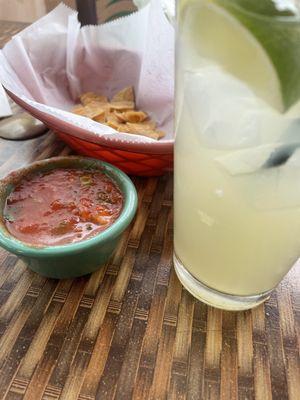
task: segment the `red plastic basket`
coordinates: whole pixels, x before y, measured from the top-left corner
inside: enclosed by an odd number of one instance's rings
[[[120,140],[99,136],[79,127],[73,125],[67,121],[63,122],[59,121],[52,116],[34,108],[15,95],[8,91],[9,96],[19,105],[26,110],[32,115],[43,122],[51,129],[65,142],[73,149],[80,154],[100,159],[109,162],[129,174],[141,176],[157,176],[173,169],[173,140],[163,140],[156,142],[134,142],[124,141],[120,133]]]
[[[104,146],[97,143],[93,143],[65,133],[57,132],[58,136],[72,148],[77,152],[84,155],[100,159],[108,162],[116,166],[125,172],[129,174],[141,176],[158,176],[173,169],[173,153],[165,154],[161,154],[141,153],[117,149],[112,147]]]

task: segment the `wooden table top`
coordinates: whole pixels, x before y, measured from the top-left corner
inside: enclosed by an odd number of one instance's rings
[[[168,175],[158,178],[133,178],[140,196],[137,217],[125,234],[114,256],[108,264],[94,274],[79,279],[58,281],[46,279],[31,272],[14,256],[2,250],[0,256],[0,399],[17,400],[61,399],[100,400],[184,399],[193,400],[253,400],[300,400],[300,267],[294,267],[267,303],[251,311],[237,313],[225,312],[209,307],[194,299],[178,282],[172,266],[172,176]],[[11,142],[0,139],[0,176],[34,160],[70,153],[69,149],[50,132],[42,137],[22,142]],[[0,45],[25,25],[0,22]]]

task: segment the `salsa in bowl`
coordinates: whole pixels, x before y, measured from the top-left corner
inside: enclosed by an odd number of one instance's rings
[[[121,191],[111,178],[106,175],[103,171],[96,169],[57,168],[52,170],[35,172],[24,176],[7,198],[3,214],[6,227],[10,234],[22,241],[29,244],[39,246],[47,246],[60,245],[78,242],[92,237],[106,229],[120,216],[123,206],[123,196]]]
[[[13,172],[0,182],[0,245],[4,248],[22,258],[32,270],[46,276],[54,278],[70,278],[86,274],[94,271],[107,261],[115,248],[122,233],[127,227],[135,215],[137,204],[137,198],[136,191],[132,182],[124,173],[109,164],[93,159],[81,157],[59,157],[36,162],[22,169]]]

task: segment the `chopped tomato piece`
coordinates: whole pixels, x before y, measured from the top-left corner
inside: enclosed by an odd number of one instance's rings
[[[62,169],[61,168],[26,176],[8,197],[4,209],[6,227],[12,235],[25,242],[35,245],[53,245],[70,243],[80,241],[95,235],[110,226],[120,215],[123,205],[123,197],[121,192],[112,180],[102,172],[96,170]]]

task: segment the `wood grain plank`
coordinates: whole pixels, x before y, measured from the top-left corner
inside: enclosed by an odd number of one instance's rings
[[[207,369],[218,369],[220,364],[220,358],[222,346],[222,313],[219,309],[215,309],[211,307],[208,307],[207,322],[206,348],[205,353],[205,364]]]
[[[93,306],[89,314],[88,319],[86,322],[84,330],[82,337],[82,341],[90,342],[93,343],[96,339],[98,333],[103,321],[113,290],[115,283],[116,277],[106,275],[103,280],[98,289],[96,296],[94,300]]]
[[[157,228],[154,233],[148,261],[146,267],[142,282],[134,320],[131,335],[135,337],[139,333],[141,341],[136,337],[135,343],[130,339],[125,353],[124,360],[118,381],[115,397],[118,398],[131,398],[134,390],[134,384],[137,374],[138,366],[140,359],[142,350],[143,338],[145,334],[149,313],[151,308],[157,275],[157,266],[160,262],[160,254],[157,254],[153,247],[153,241],[155,238],[157,232]],[[164,241],[164,235],[160,240]],[[137,323],[136,319],[142,321]],[[128,371],[127,366],[130,366]]]
[[[255,400],[271,400],[272,398],[271,380],[270,371],[270,363],[268,355],[268,350],[266,345],[259,343],[254,343],[254,380]]]
[[[157,354],[159,340],[163,326],[164,320],[166,323],[171,322],[171,324],[175,317],[167,313],[172,313],[171,303],[172,293],[168,291],[168,283],[175,281],[179,296],[180,294],[180,286],[174,274],[170,277],[172,265],[172,240],[169,239],[173,236],[168,233],[170,227],[169,222],[168,222],[166,234],[164,238],[164,248],[157,266],[156,282],[152,300],[148,315],[147,327],[144,336],[137,375],[133,394],[133,398],[141,398],[145,399],[149,397],[150,389],[152,381]],[[164,319],[166,301],[167,301],[167,293],[168,295],[167,310],[166,319]],[[176,291],[172,294],[176,297]]]
[[[142,345],[147,323],[145,320],[138,319],[134,319],[129,341],[124,356],[124,360],[120,372],[114,397],[116,399],[124,400],[131,399],[133,394],[134,388],[141,352]]]
[[[84,328],[89,315],[89,309],[83,307],[79,307],[74,315],[69,327],[64,341],[62,346],[54,369],[52,373],[48,382],[48,385],[56,387],[62,389],[66,381],[79,345]]]
[[[115,396],[116,387],[118,379],[124,359],[125,354],[125,350],[129,340],[135,311],[137,303],[140,284],[140,282],[131,280],[128,289],[128,294],[122,305],[122,309],[118,318],[122,320],[122,323],[117,324],[107,358],[106,364],[98,386],[96,397],[106,399],[111,399]]]
[[[2,306],[0,310],[0,318],[1,324],[0,328],[2,333],[4,332],[10,321],[13,315],[18,308],[23,299],[30,287],[34,279],[39,280],[40,278],[33,273],[28,271],[21,276],[21,278],[16,284],[14,290],[10,294],[6,302]]]
[[[149,397],[149,393],[153,377],[153,373],[156,360],[159,341],[163,324],[165,305],[167,294],[167,288],[161,285],[156,285],[154,297],[149,311],[149,315],[142,345],[136,380],[132,395],[133,399],[146,399]]]
[[[185,290],[183,290],[178,312],[178,318],[173,353],[173,360],[171,374],[170,388],[168,398],[175,399],[177,398],[182,399],[186,398],[188,379],[187,380],[189,361],[191,343],[194,307],[194,298]]]
[[[33,296],[26,296],[23,301],[22,308],[19,309],[23,311],[16,320],[16,328],[19,332],[7,332],[4,337],[10,339],[11,343],[9,344],[12,351],[21,352],[25,355],[25,351],[30,347],[30,343],[38,329],[42,316],[47,309],[57,282],[49,280],[43,286],[43,291],[37,297]],[[9,374],[6,374],[6,382],[1,387],[5,386],[8,390],[13,383],[12,381],[18,372],[19,366],[15,369],[15,373],[11,377],[11,381],[8,380]],[[20,342],[24,343],[24,340],[26,344],[20,350]],[[6,362],[2,368],[7,368],[7,364]],[[4,351],[5,347],[3,344],[2,350]]]
[[[1,272],[2,272],[0,276],[0,289],[2,289],[2,287],[8,278],[9,276],[13,275],[13,272],[11,271],[16,271],[18,267],[16,269],[15,266],[18,260],[16,256],[4,254],[4,258],[1,262]]]
[[[10,293],[12,292],[15,286],[19,281],[24,272],[27,271],[25,264],[19,259],[18,258],[15,264],[11,269],[10,273],[6,276],[3,277],[3,282],[0,290],[4,290],[9,292]]]
[[[169,388],[171,372],[172,364],[173,352],[173,348],[175,340],[176,332],[176,327],[169,325],[164,325],[160,339],[159,344],[156,362],[153,379],[150,391],[149,399],[154,400],[163,400],[167,398],[169,392]]]
[[[161,332],[158,348],[156,361],[153,375],[153,379],[149,394],[149,398],[153,400],[157,399],[161,400],[167,398],[170,380],[173,357],[173,348],[175,341],[178,310],[181,297],[182,287],[175,274],[174,270],[172,270],[166,301],[163,328]],[[164,373],[160,373],[163,369]]]
[[[40,325],[33,338],[30,344],[29,348],[27,352],[22,360],[20,367],[17,374],[17,379],[23,379],[29,381],[45,350],[49,339],[55,325],[56,320],[63,304],[59,303],[52,303],[49,307],[42,320]]]
[[[283,344],[282,336],[280,328],[279,315],[277,305],[276,292],[273,292],[270,303],[269,301],[265,306],[266,320],[266,332],[268,348],[268,354],[270,362],[271,381],[272,393],[273,398],[279,398],[282,400],[288,399],[288,393],[287,380],[285,366]]]
[[[78,307],[84,290],[85,280],[82,278],[73,281],[78,284],[73,284],[60,312],[56,320],[55,325],[43,354],[33,374],[24,396],[24,400],[29,400],[33,398],[41,398],[45,390],[51,375],[55,367],[68,330],[69,326]]]
[[[117,322],[117,314],[107,313],[104,320],[96,340],[95,345],[85,372],[84,378],[80,392],[79,399],[83,400],[93,398],[91,399],[95,399],[96,394],[99,382],[103,373],[107,360],[108,355],[112,341],[113,336]]]
[[[2,369],[0,376],[0,398],[5,398],[8,393],[9,388],[10,384],[13,380],[22,358],[26,352],[29,345],[29,341],[24,338],[20,338],[17,345],[14,345],[9,354]],[[30,300],[27,301],[30,302]]]
[[[220,399],[225,400],[229,399],[234,400],[238,400],[238,372],[237,347],[236,330],[237,315],[238,314],[226,311],[222,311],[222,347],[220,365],[221,370],[220,389]]]
[[[23,327],[26,321],[29,316],[36,299],[27,297],[22,303],[21,307],[17,311],[12,319],[10,324],[7,329],[5,333],[2,337],[0,341],[0,363],[2,380],[7,377],[5,376],[6,368],[6,362],[9,355],[13,347],[16,342]],[[0,394],[1,392],[1,388],[3,389],[5,385],[0,385]],[[1,383],[1,377],[0,380]]]
[[[62,391],[60,396],[60,400],[76,400],[78,399],[83,382],[86,368],[91,354],[79,351],[76,355],[73,363],[70,369],[70,371],[64,383]]]
[[[300,398],[300,359],[299,352],[294,350],[287,350],[285,353],[286,368],[287,374],[288,393],[289,397],[291,400],[295,399],[295,400]]]
[[[253,349],[252,326],[252,315],[250,310],[245,312],[239,312],[237,315],[237,338],[238,372],[238,399],[246,399],[250,400],[254,399],[254,387],[253,364]]]
[[[187,398],[189,400],[195,400],[204,398],[204,376],[205,366],[204,362],[205,358],[206,326],[207,318],[207,306],[199,301],[195,301],[194,307],[193,320],[192,330],[191,347],[190,354],[188,375]]]

